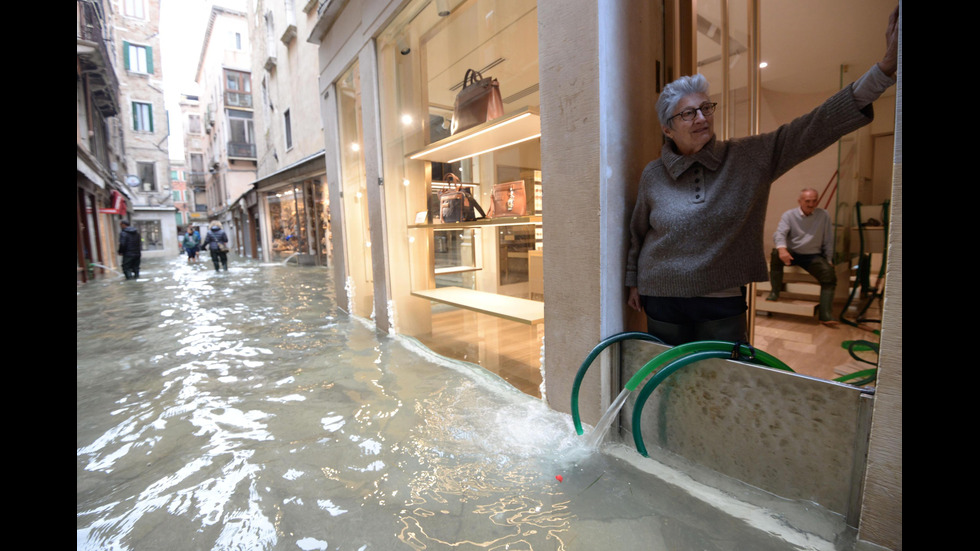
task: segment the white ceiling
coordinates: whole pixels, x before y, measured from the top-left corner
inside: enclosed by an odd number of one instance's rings
[[[838,89],[841,83],[840,68],[843,63],[851,69],[844,78],[846,83],[855,79],[881,58],[885,48],[885,33],[889,15],[897,5],[897,0],[761,0],[760,24],[761,28],[761,59],[769,64],[762,72],[762,85],[765,89],[790,93],[822,93]],[[731,34],[736,43],[747,45],[747,0],[733,0],[729,3]],[[697,5],[703,23],[720,25],[720,0],[700,0]],[[704,59],[720,55],[719,46],[703,34],[699,34],[698,57]],[[704,65],[701,70],[712,84],[720,81],[720,63]],[[744,54],[735,62],[738,69],[733,68],[733,78],[744,78]]]
[[[758,0],[761,7],[761,58],[769,64],[762,72],[762,88],[778,92],[823,94],[839,89],[841,82],[841,64],[849,66],[850,71],[843,76],[845,83],[857,78],[883,55],[888,17],[898,0]],[[499,79],[501,92],[506,99],[513,96],[514,104],[504,105],[508,112],[523,105],[536,103],[537,63],[537,44],[522,39],[536,35],[536,10],[519,3],[478,0],[455,6],[452,16],[444,19],[437,16],[433,5],[426,6],[411,24],[413,34],[434,29],[421,38],[429,82],[429,105],[450,108],[467,68],[479,69],[491,65],[486,74]],[[720,26],[720,0],[697,0],[701,31],[698,35],[698,59],[709,60],[698,68],[716,89],[721,84],[719,31],[712,40],[705,34]],[[748,0],[729,0],[730,24],[734,50],[748,45]],[[740,88],[747,79],[747,54],[731,54],[732,88]]]

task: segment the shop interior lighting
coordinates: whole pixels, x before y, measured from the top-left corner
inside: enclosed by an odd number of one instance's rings
[[[452,159],[447,162],[452,163],[468,158],[491,152],[500,149],[514,145],[540,137],[541,133],[539,133],[529,136],[507,143],[479,151],[475,153],[466,155],[458,158]]]
[[[440,17],[444,17],[449,16],[451,12],[448,6],[448,0],[436,0],[437,13]]]
[[[464,132],[457,136],[442,140],[425,149],[409,155],[410,160],[425,160],[441,162],[454,162],[537,138],[541,136],[539,115],[531,109],[527,109],[511,116],[496,120]]]
[[[411,51],[411,47],[407,37],[403,31],[396,38],[396,45],[398,50],[401,55],[408,55]]]

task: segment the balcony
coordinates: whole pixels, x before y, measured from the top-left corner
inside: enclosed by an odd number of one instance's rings
[[[307,40],[309,43],[319,44],[320,40],[332,26],[338,17],[341,11],[346,5],[349,0],[319,0],[316,11],[317,15],[316,21]],[[305,12],[309,6],[303,8]]]
[[[112,117],[119,113],[118,91],[119,85],[112,62],[113,58],[106,43],[103,26],[103,16],[98,5],[92,1],[77,0],[76,27],[77,59],[82,72],[87,78],[94,104],[104,117]]]
[[[206,178],[202,168],[197,170],[187,173],[187,184],[189,188],[203,188],[206,183]]]
[[[231,107],[252,108],[252,97],[251,93],[231,92],[225,91],[225,105]]]
[[[256,160],[256,145],[249,143],[228,142],[227,145],[228,157]]]
[[[290,42],[294,39],[297,33],[297,28],[294,22],[290,24],[287,24],[282,35],[281,35],[280,39],[282,43],[288,46]]]

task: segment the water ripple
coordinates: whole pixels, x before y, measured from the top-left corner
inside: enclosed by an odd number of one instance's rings
[[[145,259],[140,281],[98,280],[78,289],[76,355],[76,545],[79,550],[193,549],[494,550],[544,551],[574,549],[787,549],[770,536],[746,537],[747,529],[618,460],[589,452],[575,432],[569,416],[555,411],[476,366],[449,361],[417,348],[412,340],[379,334],[368,322],[347,316],[332,298],[329,269],[273,267],[236,259],[227,273],[179,260]]]

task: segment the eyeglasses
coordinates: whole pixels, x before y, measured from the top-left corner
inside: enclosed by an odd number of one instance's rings
[[[701,111],[702,115],[705,117],[711,116],[715,110],[718,102],[706,102],[695,108],[688,108],[683,110],[679,113],[669,118],[668,122],[677,117],[679,117],[684,121],[690,121],[695,119],[697,111]]]

